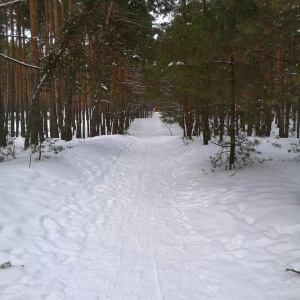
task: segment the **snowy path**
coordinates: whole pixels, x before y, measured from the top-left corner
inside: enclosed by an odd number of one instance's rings
[[[126,202],[132,197],[133,202],[131,206],[130,221],[127,229],[127,233],[124,238],[122,255],[114,288],[112,299],[132,299],[137,298],[142,294],[149,299],[160,299],[160,288],[158,280],[156,260],[154,256],[153,247],[153,241],[155,234],[155,227],[156,220],[154,214],[155,208],[153,204],[153,200],[156,196],[154,192],[155,186],[150,178],[156,175],[153,168],[153,159],[149,155],[152,144],[146,143],[139,149],[128,167],[130,171],[124,176],[127,176],[126,184],[130,187],[129,193],[121,196]],[[128,176],[129,172],[133,176]]]
[[[43,300],[90,300],[94,299],[127,300],[175,300],[180,299],[197,300],[284,299],[297,300],[300,292],[299,277],[284,272],[285,267],[292,266],[299,269],[300,209],[298,185],[299,167],[285,162],[290,167],[282,171],[279,162],[251,169],[232,177],[225,173],[206,175],[200,170],[209,164],[202,159],[208,157],[212,148],[195,141],[189,145],[183,144],[174,126],[173,137],[160,121],[158,113],[152,119],[136,119],[130,128],[131,136],[113,136],[96,138],[74,146],[58,164],[50,160],[35,164],[29,169],[23,162],[10,166],[2,164],[0,170],[5,175],[0,182],[2,210],[0,214],[0,263],[10,259],[14,267],[0,270],[0,300]],[[4,189],[14,182],[16,189]]]

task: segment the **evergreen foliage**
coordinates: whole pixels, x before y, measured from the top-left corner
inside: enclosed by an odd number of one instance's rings
[[[11,159],[15,159],[16,157],[16,153],[15,138],[8,136],[6,138],[6,146],[0,147],[0,162],[2,162],[7,161]]]
[[[5,136],[9,133],[13,136],[18,135],[20,126],[26,149],[32,144],[38,146],[46,137],[59,138],[67,141],[73,138],[75,133],[78,138],[103,134],[120,133],[135,117],[129,114],[127,107],[138,100],[139,95],[147,93],[141,69],[152,59],[153,34],[151,10],[169,12],[173,1],[166,0],[159,4],[155,1],[121,1],[115,0],[105,1],[83,0],[85,1],[51,0],[42,1],[32,0],[27,3],[17,3],[1,9],[0,22],[0,50],[3,55],[0,64],[0,108],[0,146],[5,146]],[[23,68],[15,63],[22,62]],[[41,69],[30,68],[34,65]],[[148,109],[148,105],[140,105]],[[12,128],[10,133],[6,128]]]
[[[208,143],[211,133],[223,141],[228,134],[230,138],[230,166],[236,162],[239,150],[234,149],[239,146],[240,135],[270,136],[272,123],[277,117],[280,137],[288,137],[291,113],[294,120],[294,131],[298,128],[296,121],[299,85],[299,27],[299,5],[296,1],[292,1],[285,5],[283,1],[277,0],[271,3],[261,0],[225,0],[199,1],[193,0],[185,2],[175,10],[173,20],[170,26],[159,33],[160,53],[158,62],[161,78],[166,78],[171,83],[168,95],[170,101],[182,105],[182,119],[183,135],[188,137],[191,133],[197,136],[201,133],[204,145]]]
[[[235,162],[233,169],[241,169],[242,167],[251,165],[257,162],[263,163],[261,162],[265,161],[258,156],[262,153],[256,149],[260,142],[258,139],[252,139],[247,137],[244,133],[236,138],[235,157],[236,157]],[[229,163],[230,150],[229,152],[230,144],[229,140],[218,144],[219,149],[215,155],[210,156],[211,168],[213,172],[220,169],[228,170],[230,168]]]

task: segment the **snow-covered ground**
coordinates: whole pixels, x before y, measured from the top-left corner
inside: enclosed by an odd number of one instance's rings
[[[202,169],[209,169],[208,156],[216,150],[214,145],[202,146],[200,139],[187,144],[180,139],[181,131],[174,125],[172,129],[173,137],[160,120],[157,113],[148,119],[137,119],[133,122],[128,136],[106,136],[71,142],[71,147],[54,158],[47,158],[40,162],[33,161],[29,169],[27,153],[15,160],[0,164],[0,264],[11,260],[12,267],[0,269],[0,299],[90,300],[95,299],[133,300],[137,299],[148,300],[204,299],[235,300],[300,299],[300,278],[297,274],[285,271],[286,266],[300,269],[300,191],[299,186],[300,164],[289,160],[295,156],[285,150],[291,140],[278,140],[284,145],[283,149],[274,149],[266,140],[262,145],[263,156],[274,160],[243,169],[232,177],[230,171],[205,174]]]

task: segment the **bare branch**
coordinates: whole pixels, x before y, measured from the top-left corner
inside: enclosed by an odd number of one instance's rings
[[[285,270],[286,272],[289,271],[293,272],[299,275],[300,275],[300,271],[297,271],[291,268],[286,268]]]

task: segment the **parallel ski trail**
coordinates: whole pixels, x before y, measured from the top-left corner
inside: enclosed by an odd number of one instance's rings
[[[155,224],[154,209],[152,205],[153,189],[151,178],[153,177],[153,168],[150,166],[154,164],[150,162],[151,144],[139,141],[141,147],[136,155],[136,162],[131,172],[137,175],[136,180],[130,183],[138,188],[132,200],[133,204],[129,227],[124,240],[123,250],[117,275],[113,291],[112,299],[116,300],[127,299],[138,299],[142,294],[144,299],[161,299],[157,270],[153,247],[153,234],[155,234],[153,225]]]

